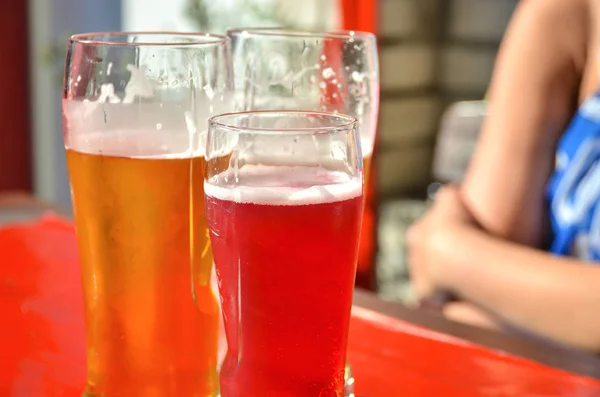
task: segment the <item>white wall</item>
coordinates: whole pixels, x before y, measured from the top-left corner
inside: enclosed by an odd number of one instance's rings
[[[122,0],[123,26],[124,30],[157,30],[194,31],[197,27],[185,16],[185,7],[188,0],[171,0],[167,6],[165,0]],[[251,0],[256,4],[262,4],[266,7],[270,7],[277,2],[293,21],[301,26],[309,28],[325,25],[329,29],[334,29],[340,26],[338,0]],[[228,28],[239,26],[257,26],[264,25],[265,21],[257,20],[248,12],[240,9],[241,0],[220,0],[207,2],[212,21],[215,27],[209,30],[213,33],[222,33]]]
[[[172,0],[168,1],[160,0],[122,0],[123,29],[127,31],[154,30],[179,31],[189,31],[194,29],[193,25],[184,17],[184,7],[188,0]]]

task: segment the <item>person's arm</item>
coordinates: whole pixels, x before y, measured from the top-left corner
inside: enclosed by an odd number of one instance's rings
[[[555,257],[541,251],[499,239],[472,227],[457,227],[442,240],[438,240],[438,257],[446,257],[445,263],[436,267],[438,285],[453,291],[462,298],[478,305],[510,323],[571,346],[593,351],[600,351],[600,317],[598,313],[600,306],[600,268],[572,259]]]
[[[467,175],[462,185],[462,192],[466,206],[483,229],[502,238],[532,246],[541,246],[546,210],[544,204],[545,185],[554,165],[554,154],[557,141],[573,112],[582,71],[586,61],[587,17],[585,0],[530,0],[521,2],[506,33],[495,67],[490,91],[489,114],[484,123],[481,136]]]

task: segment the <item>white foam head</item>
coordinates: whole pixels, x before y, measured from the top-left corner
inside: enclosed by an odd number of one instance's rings
[[[163,131],[125,130],[117,130],[113,131],[91,131],[84,134],[73,135],[66,144],[67,148],[81,153],[134,158],[181,158],[200,157],[204,156],[204,145],[198,145],[196,139],[190,139],[185,131]]]
[[[226,85],[221,86],[217,78],[214,88],[210,83],[200,87],[193,87],[185,76],[168,69],[163,59],[159,60],[153,58],[143,59],[153,66],[144,64],[139,67],[132,65],[125,66],[131,75],[123,90],[118,91],[112,83],[101,84],[96,95],[83,100],[63,99],[63,119],[65,123],[65,148],[92,154],[103,154],[130,157],[174,158],[205,155],[207,119],[215,114],[225,113],[232,110],[231,93]],[[105,76],[110,76],[113,64],[109,61]],[[209,72],[209,68],[203,68],[202,76]],[[194,80],[203,78],[194,75]],[[79,79],[73,85],[79,84]],[[200,69],[193,72],[200,73]]]
[[[303,205],[318,204],[342,201],[354,198],[362,194],[362,180],[342,172],[329,170],[319,167],[308,167],[247,165],[234,172],[230,170],[212,177],[204,183],[205,194],[221,200],[268,205]]]
[[[65,100],[63,104],[66,137],[65,148],[89,154],[100,154],[127,157],[160,158],[182,158],[194,156],[205,156],[206,128],[198,129],[188,109],[180,104],[147,103],[132,105]]]

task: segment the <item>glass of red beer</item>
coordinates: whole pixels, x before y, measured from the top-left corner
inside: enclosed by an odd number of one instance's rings
[[[234,70],[235,110],[271,110],[278,109],[323,111],[344,113],[357,118],[359,124],[364,170],[365,201],[359,249],[356,286],[371,289],[376,288],[375,256],[377,235],[376,219],[377,199],[375,194],[376,178],[370,178],[374,173],[374,153],[379,103],[379,74],[377,40],[375,34],[358,31],[314,31],[273,28],[239,28],[227,30],[227,35],[231,40],[231,58]],[[353,395],[354,381],[348,364],[346,378],[346,396]]]
[[[343,395],[346,349],[363,206],[362,157],[356,118],[344,115],[306,111],[256,111],[220,115],[210,118],[207,142],[205,184],[205,208],[221,298],[228,349],[220,374],[221,397],[318,397]]]

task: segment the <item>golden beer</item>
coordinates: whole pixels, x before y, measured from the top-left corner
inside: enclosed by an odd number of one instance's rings
[[[212,257],[204,213],[203,174],[205,163],[204,157],[149,156],[145,157],[127,157],[79,152],[68,148],[67,155],[83,280],[87,339],[88,380],[86,396],[208,397],[217,394],[217,352],[219,308],[210,285]],[[192,186],[191,174],[195,180]]]
[[[363,176],[364,174],[363,182],[363,186],[366,188],[368,185],[369,177],[371,169],[371,161],[373,150],[374,143],[371,138],[366,136],[362,136],[361,139],[362,156],[363,162]]]
[[[365,186],[365,190],[368,185],[370,173],[371,160],[371,156],[370,154],[367,156],[363,156],[363,164],[364,180],[363,185]]]
[[[375,225],[375,211],[373,207],[374,201],[373,193],[369,178],[372,172],[371,166],[371,162],[373,150],[373,142],[370,138],[363,136],[361,141],[363,160],[363,171],[364,203],[364,207],[357,268],[356,285],[363,288],[369,289],[373,289],[374,285],[374,274],[373,274],[375,247],[374,231]]]

